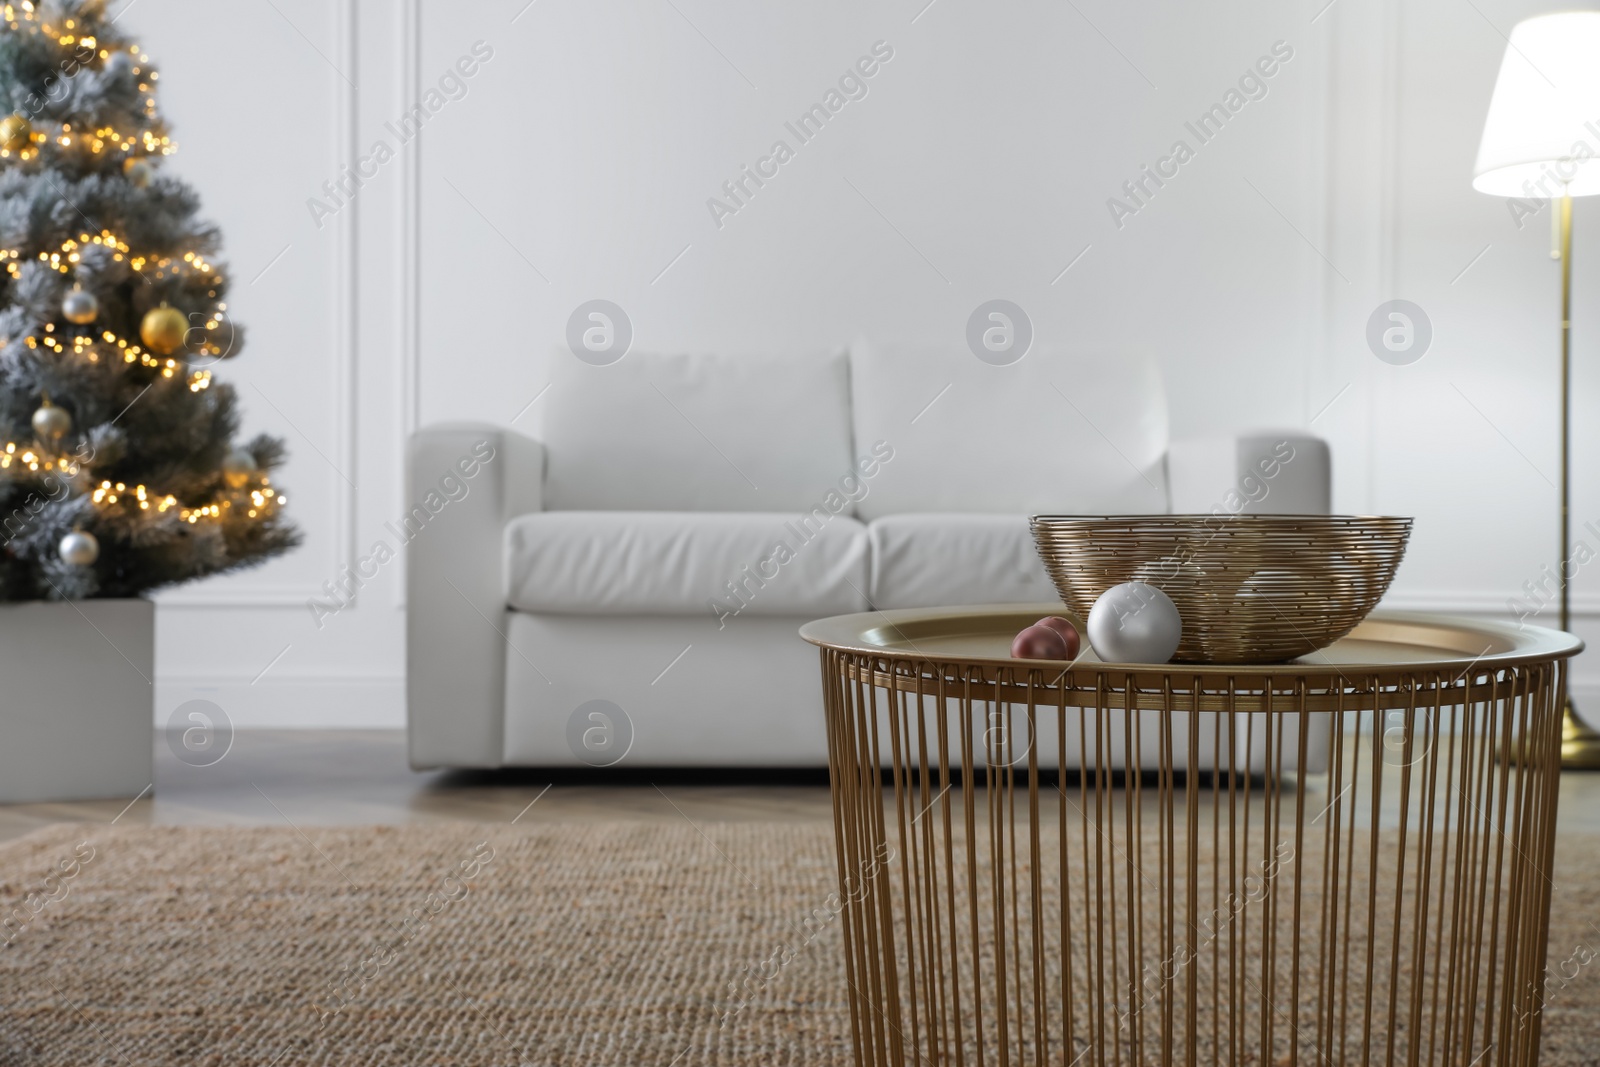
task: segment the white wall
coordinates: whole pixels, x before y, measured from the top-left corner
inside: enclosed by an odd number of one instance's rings
[[[352,607],[317,628],[305,602],[402,512],[401,445],[413,426],[460,417],[531,426],[548,354],[577,304],[602,296],[627,309],[639,348],[800,349],[839,345],[857,334],[961,343],[968,314],[998,296],[1025,307],[1040,342],[1095,352],[1152,351],[1163,362],[1177,434],[1260,425],[1310,426],[1334,441],[1338,508],[1417,515],[1417,536],[1391,600],[1398,606],[1496,612],[1554,556],[1554,423],[1556,280],[1542,217],[1518,232],[1502,202],[1471,192],[1470,164],[1504,42],[1500,35],[1538,4],[1436,0],[1124,5],[1102,0],[981,5],[965,0],[748,4],[721,0],[282,0],[217,7],[194,0],[142,0],[128,14],[163,70],[162,97],[182,148],[171,164],[196,184],[226,235],[237,316],[252,329],[249,351],[225,372],[243,391],[247,426],[287,436],[294,458],[281,479],[309,539],[304,550],[252,573],[177,591],[160,599],[158,718],[193,695],[218,701],[241,724],[401,725],[403,588],[398,564],[381,571]],[[1363,340],[1369,312],[1392,296],[1421,303],[1434,323],[1433,349],[1412,367],[1381,365]],[[802,146],[784,129],[880,39],[895,53],[813,142]],[[1280,40],[1294,53],[1213,141],[1202,146],[1186,128]],[[1600,226],[1579,203],[1576,354],[1580,412],[1596,386],[1587,249],[1600,249]],[[388,128],[481,39],[494,54],[406,146]],[[397,151],[345,209],[315,225],[306,201],[381,138]],[[796,156],[719,229],[705,202],[782,137]],[[1137,214],[1114,224],[1106,202],[1182,137],[1197,152]],[[1579,427],[1575,516],[1600,519],[1595,433]],[[1586,626],[1600,604],[1587,574],[1576,585]]]
[[[1339,3],[1323,21],[1338,16],[1330,150],[1330,257],[1351,280],[1329,284],[1331,335],[1325,366],[1330,395],[1347,381],[1352,388],[1324,420],[1339,445],[1338,506],[1416,515],[1416,536],[1386,606],[1508,616],[1507,604],[1560,562],[1556,485],[1559,481],[1559,265],[1551,259],[1550,209],[1517,228],[1506,201],[1473,192],[1469,173],[1509,29],[1528,16],[1575,6],[1514,0],[1460,6],[1444,0],[1408,0],[1399,4]],[[1600,442],[1585,416],[1594,409],[1600,302],[1594,297],[1595,256],[1600,254],[1600,200],[1575,203],[1573,534],[1600,550],[1600,539],[1582,530],[1585,521],[1600,523]],[[1362,339],[1365,320],[1380,300],[1408,298],[1426,309],[1434,329],[1433,347],[1419,363],[1396,368],[1373,360]],[[1595,575],[1584,570],[1574,581],[1575,630],[1593,640],[1600,594]],[[1600,664],[1580,659],[1574,676],[1580,704],[1600,703]],[[1552,602],[1534,621],[1556,626],[1558,613]]]

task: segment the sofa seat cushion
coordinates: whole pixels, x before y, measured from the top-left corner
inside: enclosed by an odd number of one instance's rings
[[[508,606],[525,612],[597,615],[674,615],[700,613],[721,618],[743,614],[817,617],[865,610],[869,573],[866,529],[860,522],[844,514],[801,520],[791,513],[705,512],[560,511],[524,515],[507,524],[504,541]]]
[[[875,520],[867,528],[872,557],[871,600],[876,609],[1058,600],[1057,594],[1037,554],[1026,516],[1012,514],[924,513],[889,516]]]

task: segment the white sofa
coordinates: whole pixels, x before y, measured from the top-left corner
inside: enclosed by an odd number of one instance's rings
[[[413,507],[407,553],[409,757],[415,768],[575,765],[626,759],[628,765],[824,766],[826,759],[817,653],[795,635],[802,622],[822,616],[894,607],[1056,600],[1030,539],[1027,518],[1032,513],[1319,512],[1329,509],[1329,455],[1322,441],[1294,431],[1169,444],[1162,383],[1148,362],[1035,351],[1014,366],[991,367],[963,351],[857,344],[847,353],[800,357],[654,356],[635,353],[602,368],[566,355],[551,362],[551,383],[530,414],[530,435],[475,423],[432,426],[414,435],[407,458]],[[1293,457],[1264,479],[1255,464],[1286,444]]]

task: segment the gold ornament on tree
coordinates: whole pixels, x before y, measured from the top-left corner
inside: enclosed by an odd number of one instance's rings
[[[76,285],[63,297],[62,314],[69,322],[79,325],[86,325],[95,321],[99,313],[98,302],[93,294]]]
[[[31,144],[33,129],[31,122],[21,114],[13,113],[0,121],[0,147],[12,152],[20,152]]]
[[[70,431],[72,426],[72,419],[69,412],[51,403],[48,396],[44,396],[41,405],[33,414],[31,420],[32,426],[40,441],[58,441]]]
[[[160,355],[171,355],[182,347],[189,328],[188,322],[182,312],[165,304],[146,313],[141,322],[140,337],[147,348]]]
[[[225,482],[232,489],[242,489],[248,484],[258,469],[253,454],[241,448],[231,448],[225,457],[222,467]]]

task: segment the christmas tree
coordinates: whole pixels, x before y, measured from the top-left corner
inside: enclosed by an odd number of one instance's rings
[[[133,596],[167,585],[257,564],[298,544],[299,534],[280,514],[285,499],[270,482],[270,471],[284,459],[282,441],[262,435],[238,447],[235,391],[211,377],[214,363],[238,356],[243,337],[226,313],[227,273],[214,259],[220,242],[215,226],[198,218],[198,196],[159,164],[176,150],[155,104],[158,73],[141,49],[107,19],[102,0],[0,4],[0,320],[0,601]]]

